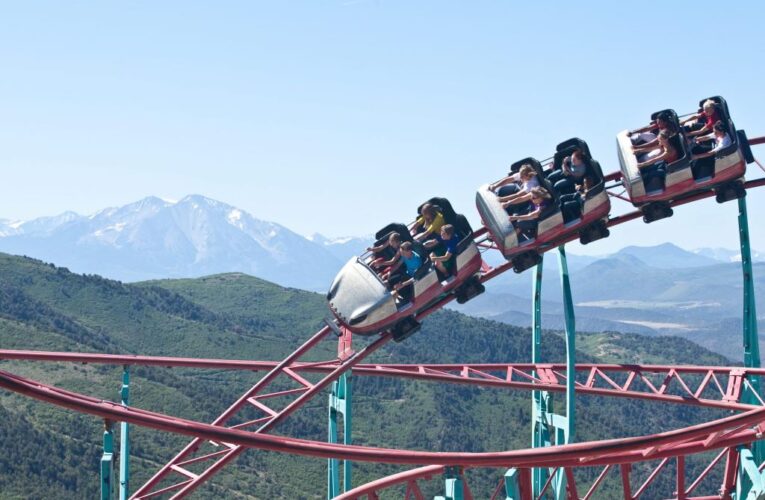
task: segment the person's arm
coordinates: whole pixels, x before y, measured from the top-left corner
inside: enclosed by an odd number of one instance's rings
[[[643,162],[637,164],[637,167],[640,169],[651,165],[667,157],[667,151],[662,151],[660,154],[650,159]]]
[[[650,141],[640,145],[632,147],[633,152],[636,153],[644,152],[647,150],[654,149],[654,148],[658,143],[658,137]]]
[[[422,242],[423,241],[431,235],[433,234],[432,223],[425,231],[414,236],[414,240]]]
[[[422,243],[425,248],[431,248],[437,245],[438,244],[438,240],[434,238],[426,241]]]
[[[516,215],[508,217],[512,221],[517,221],[530,220],[538,218],[541,213],[542,209],[538,208],[532,212],[522,215]]]
[[[500,203],[510,203],[514,201],[517,198],[523,195],[522,191],[515,193],[503,197],[499,197],[499,199]]]
[[[420,230],[420,228],[424,226],[424,220],[421,215],[409,226],[410,234],[414,235],[415,234]]]
[[[717,152],[726,147],[731,143],[726,144],[722,142],[709,151],[704,153],[692,155],[691,158],[693,160],[710,157],[716,155]]]
[[[710,151],[705,153],[697,154],[693,154],[691,157],[692,160],[695,160],[710,157],[715,155],[717,151],[713,150]]]
[[[694,131],[686,133],[686,137],[697,137],[703,135],[705,135],[711,132],[712,127],[707,124],[705,124],[702,128],[696,131]]]
[[[631,130],[628,131],[628,135],[637,134],[650,131],[651,130],[655,128],[656,128],[656,124],[652,121],[651,123],[645,126],[641,127],[637,129]]]
[[[388,246],[388,242],[386,241],[377,246],[372,246],[367,248],[367,251],[375,253],[377,253],[383,250]]]
[[[506,176],[506,177],[499,181],[493,184],[489,184],[489,190],[494,191],[499,188],[511,183],[518,181],[518,173],[515,174]]]
[[[399,283],[394,286],[394,290],[397,291],[401,289],[414,283],[415,279],[412,277],[407,280]]]
[[[389,260],[378,263],[378,266],[381,267],[393,266],[395,264],[399,264],[395,267],[397,268],[401,264],[400,259],[400,251],[399,251]]]
[[[447,252],[442,256],[438,256],[433,253],[430,254],[430,258],[432,262],[443,262],[448,260],[451,258],[452,254],[447,250]]]
[[[531,199],[531,193],[519,193],[513,200],[502,204],[503,207],[506,208],[511,205],[519,204],[529,200]]]
[[[696,142],[705,142],[716,139],[714,133],[711,134],[709,134],[702,136],[696,138]]]
[[[681,127],[689,122],[696,120],[700,117],[701,113],[702,112],[697,112],[684,119],[680,122]]]

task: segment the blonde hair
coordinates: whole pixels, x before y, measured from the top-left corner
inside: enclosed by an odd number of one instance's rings
[[[537,173],[533,167],[529,164],[524,164],[520,169],[519,174],[522,176],[528,175],[532,176],[536,176],[538,174]]]
[[[713,108],[717,105],[716,104],[713,100],[709,99],[703,102],[702,109],[706,109]]]
[[[538,198],[549,199],[550,195],[546,189],[542,187],[534,187],[530,192],[533,198]]]

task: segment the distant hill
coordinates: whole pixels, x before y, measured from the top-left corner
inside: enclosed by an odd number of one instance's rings
[[[700,253],[696,253],[684,250],[671,243],[666,243],[654,246],[628,246],[624,248],[611,257],[615,257],[627,255],[635,257],[652,267],[663,269],[668,269],[692,267],[702,267],[717,264],[719,261],[711,257],[706,256]]]
[[[742,273],[740,263],[714,263],[708,266],[661,268],[650,265],[630,252],[620,252],[609,257],[600,259],[571,273],[571,286],[577,314],[583,328],[596,331],[615,330],[657,335],[677,335],[687,338],[734,360],[741,360]],[[453,306],[457,310],[469,314],[498,320],[517,325],[528,325],[531,311],[531,279],[518,279],[512,275],[504,281],[496,280],[488,284],[486,293],[463,306]],[[557,270],[549,269],[548,260],[556,261],[554,256],[545,260],[542,290],[545,303],[543,307],[545,325],[555,328],[562,326],[561,292]],[[765,262],[754,263],[755,289],[765,290]],[[760,321],[765,327],[765,293],[756,296]]]
[[[283,287],[239,273],[180,280],[161,280],[130,285],[94,276],[85,276],[31,259],[0,254],[0,336],[3,348],[103,352],[274,360],[288,354],[319,327],[327,307],[321,295]],[[484,451],[528,446],[530,396],[527,392],[477,389],[471,387],[360,377],[354,380],[354,443],[418,449]],[[0,391],[0,496],[4,498],[95,498],[98,493],[98,465],[102,425],[101,421]],[[529,330],[444,311],[425,320],[422,331],[405,342],[386,346],[371,360],[383,362],[484,362],[527,361],[531,358]],[[131,405],[208,422],[261,376],[253,373],[159,368],[132,369]],[[326,461],[249,451],[197,492],[194,498],[322,498]],[[579,398],[578,439],[582,440],[657,432],[720,416],[724,412],[619,399]],[[617,333],[578,334],[579,362],[668,363],[724,364],[726,360],[686,340],[673,337],[653,338]],[[2,362],[3,369],[107,400],[117,398],[121,368],[85,365]],[[133,427],[132,438],[133,488],[141,483],[185,443],[187,439]],[[279,427],[279,434],[326,439],[326,397],[319,397]],[[478,470],[470,472],[473,491],[477,498],[488,498],[501,472]],[[354,464],[354,485],[400,470],[394,467]],[[542,352],[546,361],[564,360],[564,343],[556,332],[546,332]],[[330,359],[335,356],[335,343],[330,339],[310,359]],[[431,498],[443,484],[435,480],[424,493]],[[670,488],[660,477],[656,488]],[[357,348],[369,341],[357,336]]]

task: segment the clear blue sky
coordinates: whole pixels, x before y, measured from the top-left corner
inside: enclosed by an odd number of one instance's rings
[[[584,138],[607,171],[617,169],[614,135],[624,128],[641,125],[652,111],[671,106],[681,112],[692,111],[699,98],[719,93],[727,98],[737,126],[754,135],[765,135],[763,2],[405,2],[339,0],[294,2],[7,2],[0,7],[0,218],[25,219],[71,210],[86,213],[156,195],[174,199],[195,192],[239,206],[259,218],[276,221],[305,235],[316,231],[332,236],[370,233],[391,220],[410,220],[415,206],[432,195],[446,196],[475,222],[474,189],[501,176],[511,162],[526,156],[547,157],[559,141],[575,135]],[[719,206],[713,200],[677,210],[674,218],[647,226],[637,222],[614,230],[610,239],[574,252],[603,254],[626,245],[673,241],[682,246],[736,246],[735,203]],[[754,247],[765,247],[765,201],[765,188],[749,195]]]

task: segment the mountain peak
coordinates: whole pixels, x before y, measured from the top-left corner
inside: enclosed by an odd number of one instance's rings
[[[649,266],[662,269],[671,268],[682,268],[706,266],[716,264],[715,259],[688,251],[669,242],[653,246],[629,246],[625,247],[611,257],[620,257],[628,255],[639,259]]]
[[[193,204],[204,205],[216,208],[223,207],[230,207],[230,205],[199,194],[190,194],[181,199],[177,204]]]

